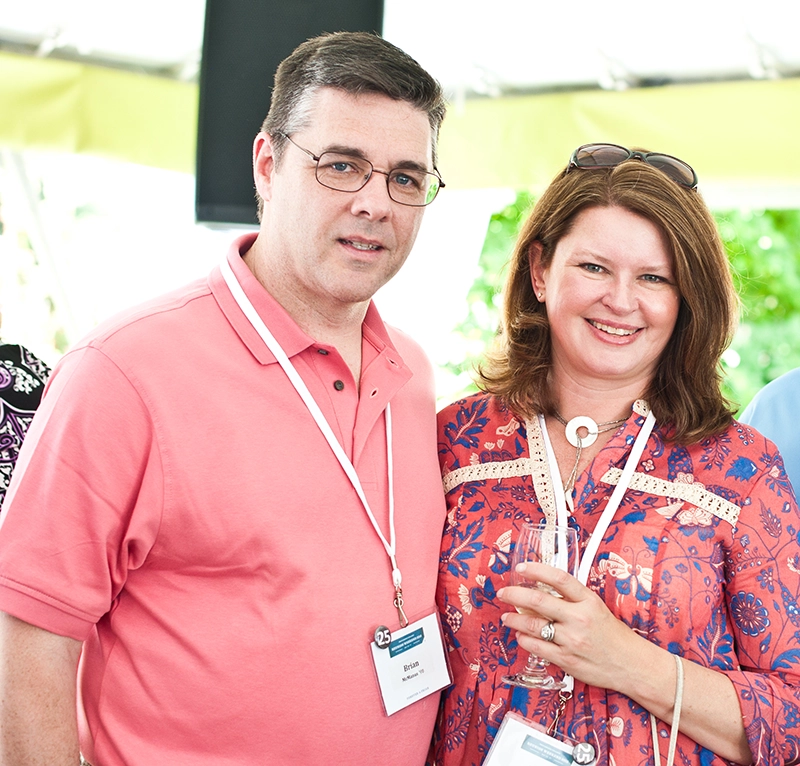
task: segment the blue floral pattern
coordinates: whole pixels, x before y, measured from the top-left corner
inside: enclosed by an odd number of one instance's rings
[[[800,515],[777,449],[751,428],[734,422],[725,432],[692,445],[672,445],[657,423],[628,489],[595,559],[588,582],[616,616],[649,640],[683,658],[725,672],[737,691],[755,764],[772,766],[800,763]],[[499,617],[508,608],[496,599],[496,592],[508,582],[509,559],[517,532],[523,521],[542,519],[543,512],[530,471],[518,470],[521,460],[533,465],[526,424],[490,395],[478,394],[451,404],[440,413],[439,452],[448,500],[448,520],[441,550],[438,601],[444,619],[455,684],[444,693],[434,744],[435,763],[450,766],[482,763],[505,713],[512,708],[545,727],[552,722],[557,702],[554,692],[535,692],[506,686],[500,678],[526,659]],[[563,714],[559,731],[580,741],[591,741],[599,752],[598,766],[654,764],[648,712],[624,695],[578,682]],[[607,476],[623,466],[643,418],[636,408],[575,484],[573,523],[585,545],[614,487]],[[725,762],[680,733],[675,764],[721,766]],[[658,727],[668,737],[668,726]]]

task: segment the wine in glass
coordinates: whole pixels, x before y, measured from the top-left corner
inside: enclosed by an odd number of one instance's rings
[[[517,564],[529,562],[540,562],[557,568],[567,572],[573,576],[577,576],[578,566],[578,540],[576,530],[568,527],[548,525],[543,523],[524,523],[518,536],[511,562],[511,584],[523,587],[539,588],[557,597],[562,597],[559,593],[547,585],[526,579],[516,571]],[[547,669],[549,662],[530,653],[523,671],[502,677],[505,683],[535,689],[560,689],[565,687],[565,683],[548,674]]]

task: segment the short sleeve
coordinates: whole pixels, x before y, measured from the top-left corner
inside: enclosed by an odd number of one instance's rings
[[[97,621],[110,610],[131,569],[142,565],[157,535],[163,504],[163,470],[151,417],[133,382],[99,349],[90,346],[71,352],[57,365],[22,448],[0,521],[0,608],[24,620],[55,633],[83,640]]]

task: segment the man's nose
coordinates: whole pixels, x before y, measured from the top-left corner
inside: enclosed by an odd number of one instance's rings
[[[373,169],[372,173],[364,186],[353,195],[353,211],[355,215],[367,214],[370,218],[378,220],[387,217],[391,212],[392,206],[396,204],[389,195],[388,186],[388,173]]]

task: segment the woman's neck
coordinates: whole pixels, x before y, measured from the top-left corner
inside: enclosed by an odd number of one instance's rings
[[[626,385],[612,387],[593,381],[587,384],[559,374],[554,369],[551,381],[553,397],[559,415],[567,421],[580,416],[587,416],[598,422],[608,422],[627,418],[630,414],[633,403],[643,395],[646,385],[639,381]]]

